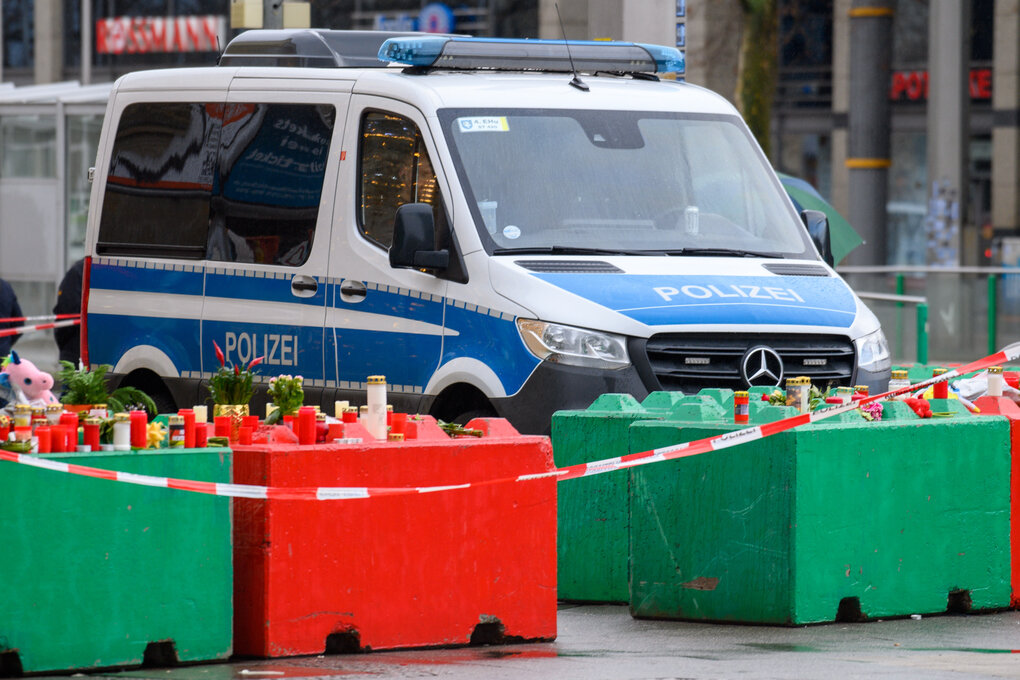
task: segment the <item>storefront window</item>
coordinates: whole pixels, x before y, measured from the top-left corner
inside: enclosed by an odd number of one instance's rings
[[[14,115],[0,117],[0,148],[3,152],[0,156],[0,179],[21,178],[56,178],[56,120],[54,115]]]
[[[900,265],[927,265],[927,239],[925,222],[928,198],[927,181],[927,135],[923,132],[895,132],[891,134],[892,164],[889,174],[887,213],[887,241],[888,263]]]
[[[34,2],[30,0],[8,0],[0,3],[0,26],[2,26],[2,64],[4,68],[30,68],[33,64],[33,40]]]
[[[804,179],[817,189],[822,196],[831,201],[831,136],[827,134],[807,134],[785,133],[781,139],[781,156],[779,168],[782,172]]]

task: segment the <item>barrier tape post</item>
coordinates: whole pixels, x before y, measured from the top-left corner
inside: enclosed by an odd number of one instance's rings
[[[288,488],[214,483],[133,474],[72,464],[31,455],[0,450],[0,459],[55,471],[128,483],[169,488],[217,496],[279,500],[340,500],[409,494],[418,494],[489,485],[515,481],[524,481],[554,477],[559,481],[597,475],[623,469],[725,449],[739,444],[764,438],[813,422],[858,409],[862,405],[885,400],[992,366],[1006,364],[1020,358],[1020,342],[1010,345],[996,353],[920,382],[846,404],[835,405],[772,422],[689,442],[638,453],[575,465],[549,471],[475,483],[421,487],[303,487]]]

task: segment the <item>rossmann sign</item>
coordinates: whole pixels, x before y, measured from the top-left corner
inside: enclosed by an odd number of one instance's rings
[[[117,17],[101,19],[96,22],[96,49],[98,54],[137,54],[191,52],[218,52],[226,42],[227,17],[214,15],[196,15],[190,16],[156,17]]]

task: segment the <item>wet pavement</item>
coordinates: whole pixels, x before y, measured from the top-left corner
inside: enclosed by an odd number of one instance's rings
[[[532,679],[595,680],[599,679],[772,678],[786,679],[851,678],[1020,678],[1020,612],[932,616],[850,624],[834,624],[793,628],[766,626],[739,626],[631,619],[626,606],[562,605],[558,617],[558,637],[555,642],[451,649],[416,650],[249,661],[89,674],[93,677],[163,680],[264,680],[358,676],[379,678]]]

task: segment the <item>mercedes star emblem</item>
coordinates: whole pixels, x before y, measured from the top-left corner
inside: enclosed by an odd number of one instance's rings
[[[758,386],[780,386],[783,376],[783,361],[776,351],[766,346],[757,346],[748,350],[744,355],[741,362],[741,373],[749,387]]]

